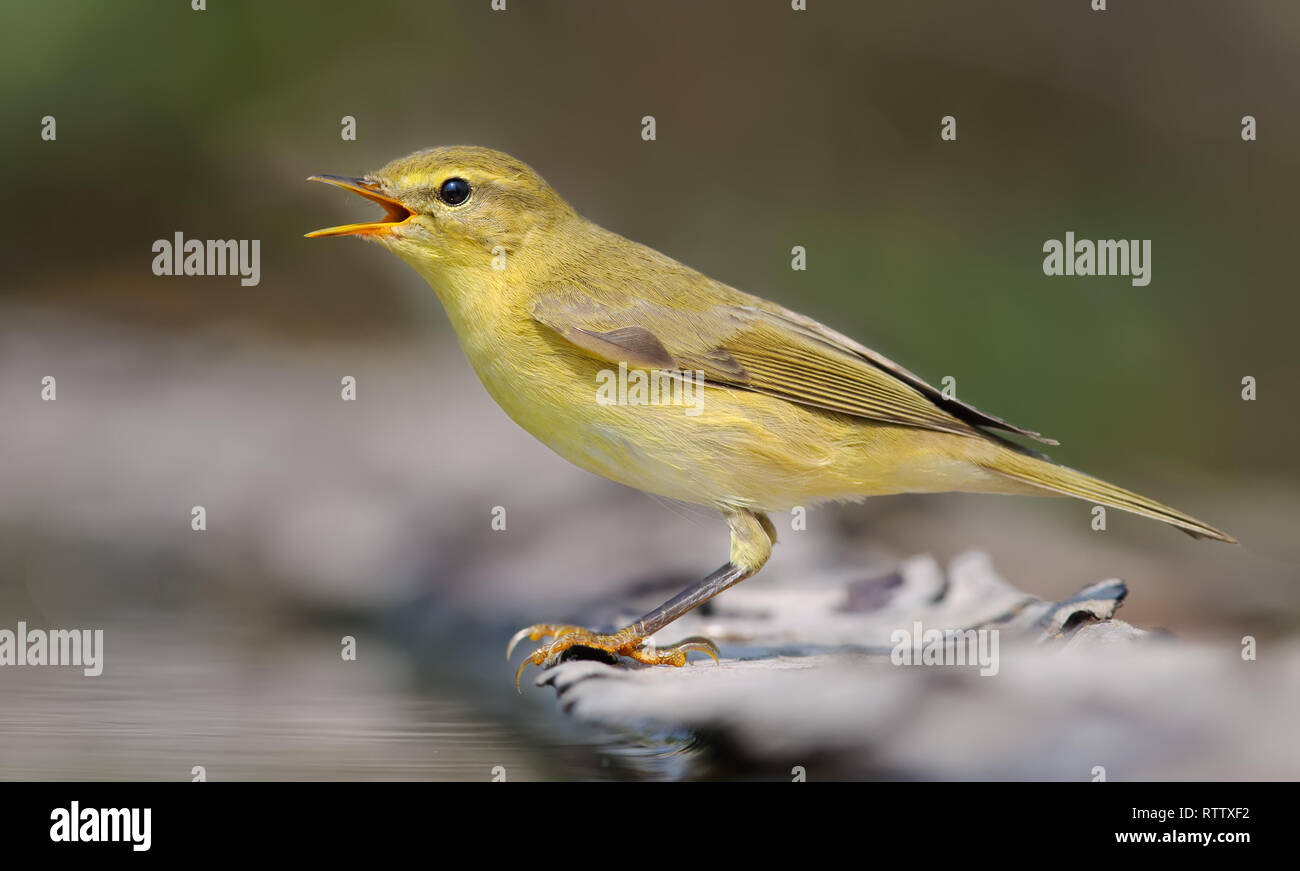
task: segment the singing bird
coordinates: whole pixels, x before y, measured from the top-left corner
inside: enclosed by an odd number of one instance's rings
[[[1163,521],[1195,537],[1235,543],[1231,536],[1172,508],[1051,461],[1002,434],[1057,443],[945,395],[899,364],[810,318],[717,281],[673,259],[585,220],[529,166],[495,149],[461,146],[418,151],[364,177],[312,176],[378,203],[386,212],[380,220],[319,229],[308,237],[351,235],[379,243],[412,266],[438,294],[467,358],[490,395],[513,420],[561,456],[589,471],[652,494],[717,508],[730,528],[730,558],[720,568],[630,625],[609,634],[569,625],[539,624],[522,629],[508,644],[507,659],[518,641],[552,639],[525,658],[514,677],[578,644],[648,664],[682,666],[691,650],[718,656],[708,639],[692,638],[668,647],[646,643],[650,636],[703,602],[761,570],[778,536],[768,513],[828,501],[858,501],[874,495],[944,491],[1071,496]],[[600,387],[614,371],[661,375],[697,386],[696,401],[601,401]]]

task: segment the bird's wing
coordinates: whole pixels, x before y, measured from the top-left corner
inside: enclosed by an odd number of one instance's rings
[[[716,304],[664,305],[640,296],[626,296],[613,303],[575,287],[552,287],[537,295],[532,311],[533,318],[569,342],[600,359],[636,367],[703,371],[706,382],[765,393],[796,403],[880,422],[972,435],[987,427],[1016,433],[1050,444],[1057,443],[951,398],[892,361],[809,318],[728,288],[730,300]]]

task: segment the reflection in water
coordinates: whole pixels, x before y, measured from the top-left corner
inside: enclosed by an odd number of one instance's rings
[[[358,637],[358,660],[346,663],[340,656],[340,633],[298,629],[286,634],[263,627],[184,626],[151,619],[147,625],[106,626],[104,674],[90,679],[75,668],[12,666],[0,667],[0,777],[7,779],[191,780],[193,767],[202,765],[209,780],[269,779],[318,780],[413,779],[491,780],[495,766],[503,766],[509,781],[564,777],[564,772],[549,769],[542,753],[508,726],[486,719],[464,700],[415,685],[405,659],[375,639]]]

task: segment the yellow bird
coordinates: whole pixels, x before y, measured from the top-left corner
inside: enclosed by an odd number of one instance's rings
[[[609,635],[567,625],[540,624],[523,629],[510,641],[552,639],[524,659],[517,674],[578,644],[650,664],[681,666],[688,651],[718,652],[708,640],[695,637],[669,647],[652,647],[646,639],[691,609],[760,570],[777,536],[767,512],[886,494],[947,491],[1072,496],[1163,521],[1199,538],[1236,543],[1225,533],[1160,503],[1059,465],[997,434],[1005,432],[1057,444],[945,395],[903,367],[808,317],[727,286],[658,252],[586,221],[530,167],[503,153],[480,147],[445,147],[416,152],[362,178],[312,176],[382,205],[383,219],[314,231],[310,237],[352,235],[378,242],[411,265],[436,291],[472,367],[492,397],[518,424],[571,463],[652,494],[718,508],[730,526],[730,556],[725,565],[639,620]]]

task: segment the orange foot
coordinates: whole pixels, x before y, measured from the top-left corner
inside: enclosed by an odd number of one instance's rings
[[[507,660],[519,642],[526,638],[535,641],[552,636],[555,640],[538,648],[524,659],[516,673],[515,681],[517,690],[521,692],[520,677],[529,664],[539,666],[575,645],[601,650],[614,656],[624,656],[647,665],[683,666],[687,660],[686,653],[693,651],[704,652],[717,661],[719,652],[715,644],[704,637],[692,636],[674,645],[658,648],[646,645],[646,637],[636,634],[630,626],[611,634],[599,634],[581,627],[564,625],[539,624],[519,630],[511,639],[507,652]]]

